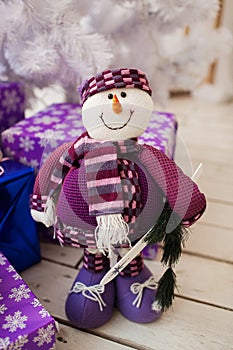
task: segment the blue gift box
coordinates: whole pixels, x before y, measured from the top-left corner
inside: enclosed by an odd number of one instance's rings
[[[16,270],[19,272],[40,261],[40,246],[37,232],[36,225],[30,214],[29,203],[29,197],[32,192],[35,178],[34,169],[11,160],[6,160],[0,164],[4,170],[4,172],[0,177],[0,249]]]

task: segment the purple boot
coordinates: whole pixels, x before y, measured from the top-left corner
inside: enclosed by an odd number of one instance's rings
[[[150,271],[143,263],[142,255],[135,258],[116,278],[116,295],[117,307],[124,317],[132,321],[140,323],[147,323],[152,322],[156,320],[160,317],[162,313],[156,305],[156,298],[157,284],[154,277]]]
[[[115,302],[115,293],[114,282],[111,282],[104,287],[98,284],[109,269],[109,261],[107,257],[101,254],[92,254],[85,250],[84,253],[83,265],[72,286],[66,301],[65,309],[68,319],[76,326],[83,329],[94,328],[98,327],[106,323],[111,318]]]

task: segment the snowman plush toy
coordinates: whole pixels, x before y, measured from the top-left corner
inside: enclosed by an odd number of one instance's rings
[[[34,192],[31,196],[31,212],[34,219],[43,223],[47,226],[53,226],[56,235],[62,245],[67,244],[84,249],[83,264],[68,294],[65,307],[67,316],[73,324],[80,328],[93,328],[101,326],[110,320],[115,307],[129,320],[140,323],[145,323],[157,320],[165,310],[171,306],[176,282],[173,267],[180,257],[186,229],[202,215],[206,206],[205,196],[200,192],[195,182],[185,175],[177,165],[162,152],[148,145],[138,144],[138,138],[147,129],[153,110],[152,92],[145,74],[137,69],[120,68],[122,69],[107,70],[87,80],[80,89],[82,100],[82,119],[86,131],[73,142],[62,145],[48,158],[40,170],[35,183]],[[162,249],[161,262],[168,267],[163,275],[158,281],[144,263],[142,253],[136,254],[124,269],[114,270],[114,266],[130,251],[149,230],[148,243],[161,243]],[[100,282],[111,268],[117,276],[104,285]]]

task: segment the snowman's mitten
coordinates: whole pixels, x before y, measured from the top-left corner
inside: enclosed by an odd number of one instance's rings
[[[40,222],[44,224],[46,227],[50,227],[54,225],[55,223],[56,211],[55,204],[52,198],[50,197],[48,197],[46,201],[45,206],[43,211],[35,210],[36,209],[31,209],[31,215],[36,222]]]

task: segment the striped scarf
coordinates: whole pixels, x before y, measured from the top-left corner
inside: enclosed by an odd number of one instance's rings
[[[90,138],[88,134],[85,131],[73,144],[70,149],[64,152],[59,161],[58,165],[52,173],[51,184],[52,194],[63,181],[70,168],[78,162],[80,164],[83,159],[86,172],[88,196],[89,212],[90,215],[101,215],[119,213],[123,213],[124,207],[125,206],[124,199],[125,197],[124,188],[122,188],[121,178],[119,174],[119,168],[118,159],[121,158],[127,159],[127,162],[130,174],[136,173],[134,162],[130,160],[133,153],[138,152],[139,146],[136,141],[132,139],[114,142],[110,141],[101,141]],[[133,184],[126,189],[132,194],[138,191]],[[138,199],[140,198],[140,194],[138,194]]]

